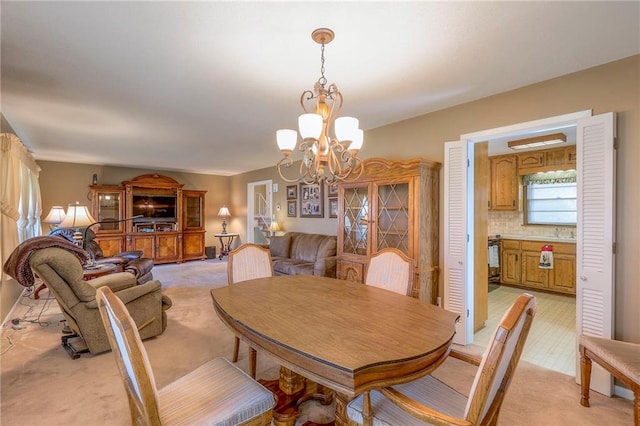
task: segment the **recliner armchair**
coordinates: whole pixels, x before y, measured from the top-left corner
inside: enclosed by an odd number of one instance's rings
[[[166,328],[167,322],[165,310],[171,306],[171,299],[161,294],[161,284],[157,279],[137,286],[134,276],[127,272],[123,272],[102,276],[89,281],[83,280],[83,268],[78,258],[72,252],[56,247],[47,247],[33,252],[29,259],[29,266],[34,273],[42,279],[56,299],[70,328],[83,339],[89,352],[95,354],[110,350],[110,344],[100,316],[96,299],[96,289],[102,286],[108,286],[126,305],[138,328],[142,340],[161,334]],[[67,345],[68,337],[63,337],[63,345],[73,358],[78,358],[74,348]]]
[[[95,233],[91,230],[87,230],[85,237],[85,250],[91,254],[95,260],[97,264],[113,264],[117,265],[120,271],[125,271],[134,275],[138,284],[143,284],[153,279],[152,270],[154,264],[153,259],[142,257],[143,251],[131,251],[119,253],[110,257],[105,257],[101,248],[98,243],[94,241]],[[74,229],[64,228],[59,228],[50,232],[49,236],[60,236],[73,243],[73,236]]]

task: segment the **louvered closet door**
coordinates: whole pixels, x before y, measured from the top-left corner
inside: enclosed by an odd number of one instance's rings
[[[465,288],[466,283],[473,283],[473,279],[465,279],[467,272],[466,260],[467,244],[467,143],[458,141],[445,143],[444,191],[444,309],[460,314],[460,320],[456,325],[456,334],[453,339],[454,343],[465,345],[473,341],[473,315],[471,303],[473,299],[473,291]]]
[[[615,154],[614,146],[615,116],[612,112],[579,120],[577,130],[577,181],[578,195],[576,304],[577,316],[577,333],[607,338],[613,337],[614,315],[614,259],[613,246],[615,239]],[[591,388],[610,397],[612,390],[612,377],[593,362]],[[579,368],[577,368],[576,380],[579,380]]]

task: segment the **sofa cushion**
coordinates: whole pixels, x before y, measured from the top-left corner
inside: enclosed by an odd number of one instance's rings
[[[321,242],[317,252],[317,259],[322,259],[334,256],[336,256],[337,250],[337,236],[326,236],[324,240]]]
[[[274,272],[281,274],[292,275],[314,275],[314,263],[306,262],[301,260],[287,259],[282,259],[273,261]]]
[[[308,262],[315,262],[317,259],[318,249],[321,243],[326,237],[327,235],[299,233],[291,233],[292,235],[291,249],[290,250],[292,259],[302,260]]]
[[[291,239],[289,234],[285,234],[284,236],[273,236],[270,238],[270,242],[269,246],[272,258],[279,257],[288,258],[290,251]]]

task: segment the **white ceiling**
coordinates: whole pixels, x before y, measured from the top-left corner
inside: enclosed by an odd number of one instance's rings
[[[232,2],[19,2],[1,1],[1,112],[37,159],[228,175],[274,165],[281,157],[275,145],[275,129],[296,126],[301,91],[312,88],[320,73],[320,47],[311,40],[310,31],[321,26],[333,29],[337,38],[325,48],[327,81],[336,83],[346,98],[342,114],[356,116],[366,130],[640,53],[640,2],[634,2]]]

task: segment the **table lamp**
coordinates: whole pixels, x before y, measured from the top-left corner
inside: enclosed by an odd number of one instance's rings
[[[226,234],[227,233],[226,226],[227,228],[226,218],[230,216],[230,214],[229,210],[226,206],[222,206],[219,210],[217,215],[223,218],[222,225],[222,234]]]
[[[64,220],[65,216],[65,212],[63,206],[53,206],[47,216],[42,221],[49,224],[51,231],[58,227],[59,224]]]
[[[274,236],[277,231],[280,231],[280,228],[278,222],[274,220],[275,221],[272,221],[269,227],[269,229],[271,236]]]
[[[80,228],[85,228],[95,223],[96,221],[90,213],[86,205],[82,205],[77,202],[74,204],[70,204],[63,221],[59,223],[58,228],[72,228],[76,230],[73,235],[74,243],[77,245],[82,246],[83,240],[83,234],[80,230]]]

